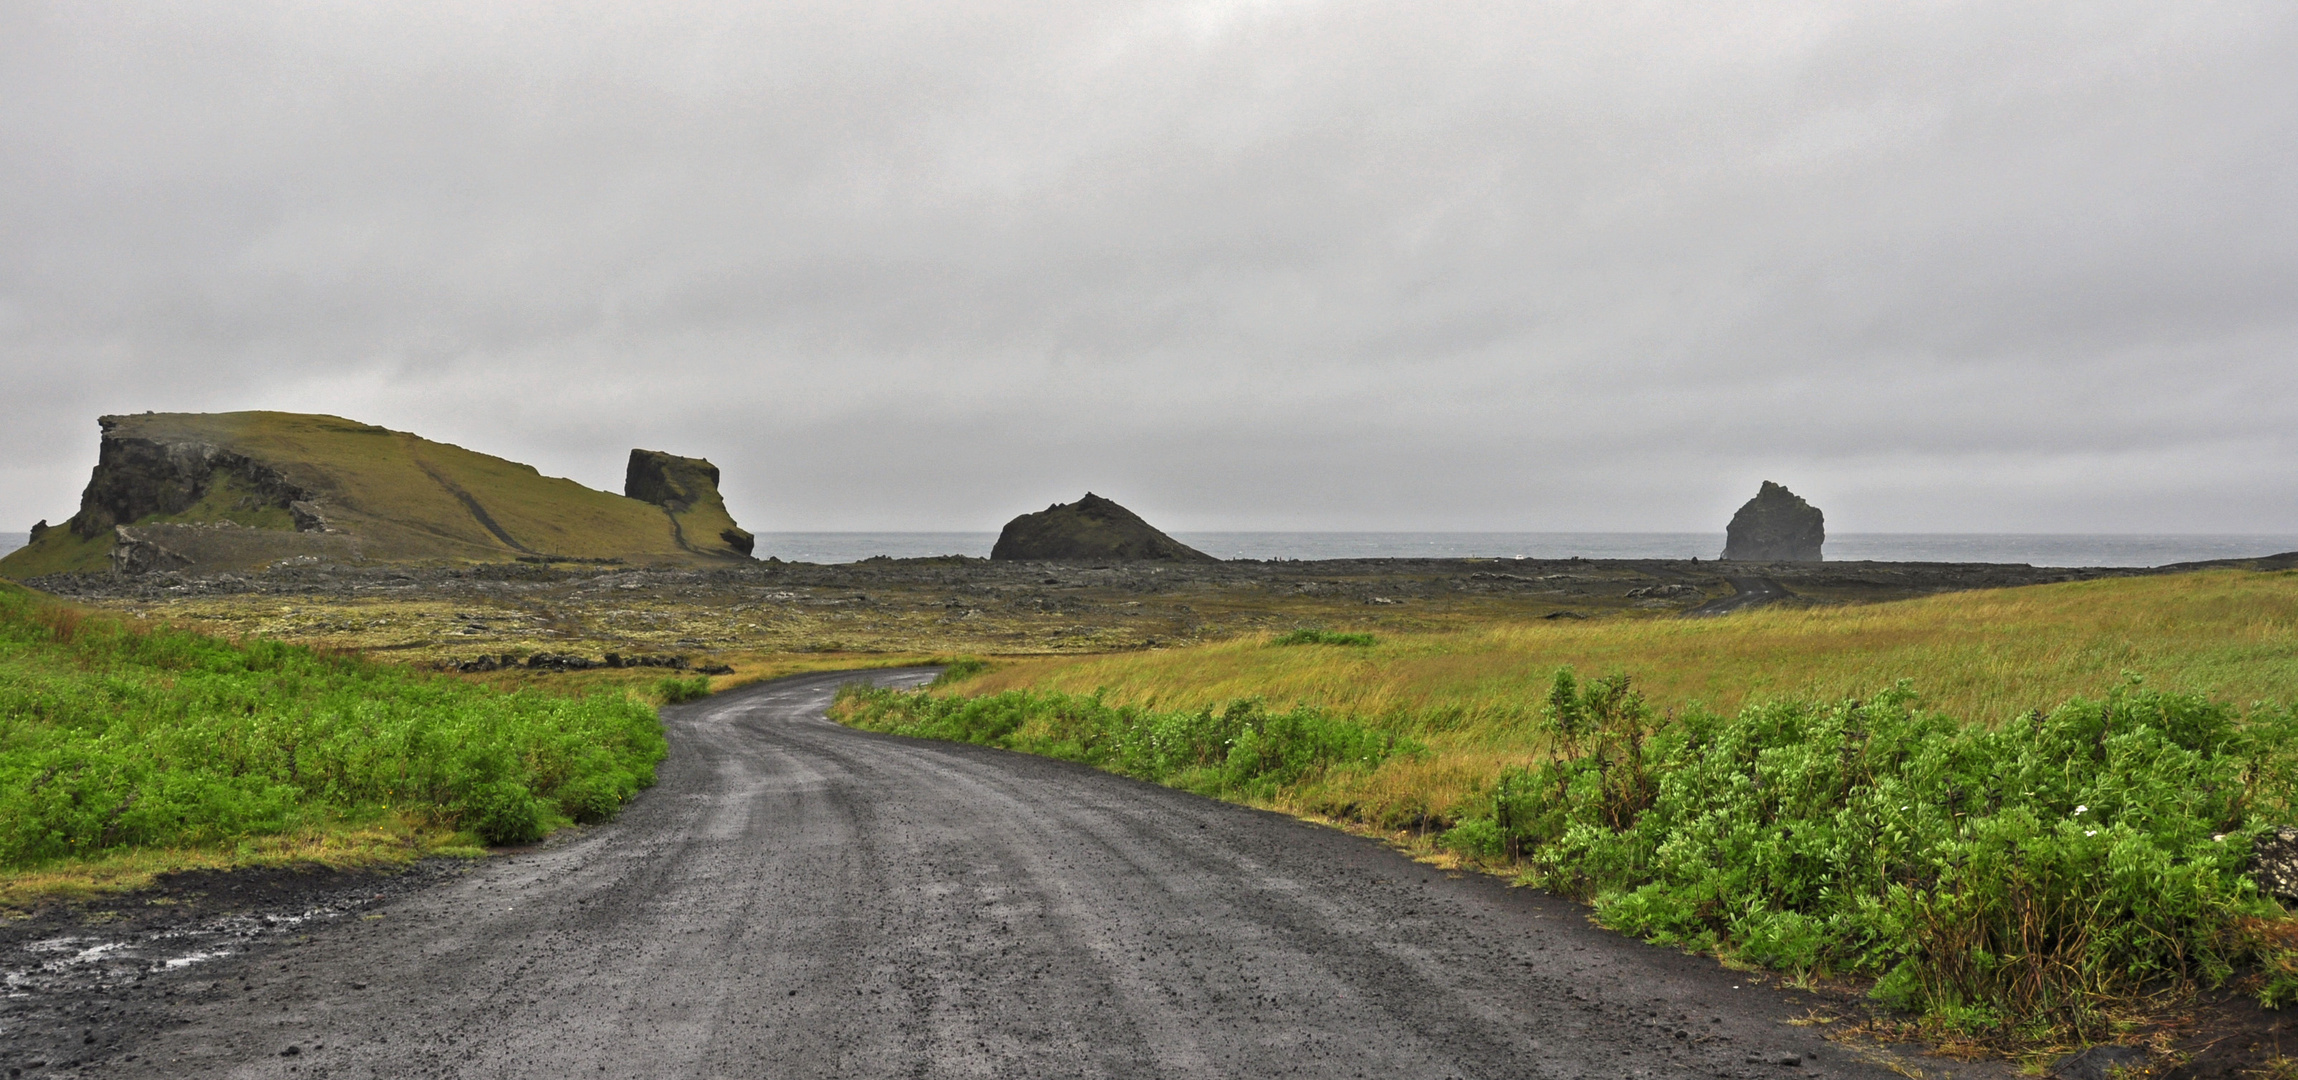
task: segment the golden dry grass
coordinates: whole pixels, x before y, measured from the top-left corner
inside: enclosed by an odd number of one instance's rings
[[[1318,705],[1417,735],[1431,746],[1429,758],[1330,778],[1291,809],[1392,822],[1446,812],[1507,766],[1539,754],[1534,725],[1554,671],[1567,665],[1588,676],[1626,671],[1659,708],[1731,711],[1758,700],[1855,698],[1910,678],[1928,707],[1989,724],[2072,698],[2101,696],[2130,672],[2159,689],[2193,691],[2236,703],[2298,701],[2298,572],[2224,571],[1991,590],[1864,606],[1750,612],[1718,619],[1515,623],[1457,632],[1386,634],[1372,647],[1272,646],[1266,633],[1200,647],[1118,655],[1016,660],[959,685],[968,694],[1023,688],[1105,693],[1106,701],[1191,709],[1256,695],[1279,707]]]
[[[1514,623],[1461,632],[1383,635],[1372,648],[1321,646],[1271,647],[1262,634],[1201,647],[1103,656],[1020,660],[979,676],[965,687],[977,693],[1024,686],[1082,692],[1107,687],[1111,700],[1194,707],[1257,694],[1276,704],[1308,703],[1373,716],[1457,709],[1471,715],[1513,715],[1540,699],[1559,665],[1588,674],[1629,671],[1657,705],[1732,710],[1753,699],[1854,697],[1911,677],[1933,708],[1989,721],[2077,696],[2100,694],[2132,670],[2158,688],[2201,691],[2234,701],[2298,699],[2298,572],[2225,571],[1972,592],[1868,606],[1751,612],[1717,619]]]

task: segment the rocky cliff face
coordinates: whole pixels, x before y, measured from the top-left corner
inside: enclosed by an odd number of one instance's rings
[[[207,441],[135,429],[123,431],[123,416],[100,417],[99,461],[84,492],[79,512],[66,524],[73,534],[89,540],[150,516],[184,514],[224,486],[236,488],[232,509],[250,516],[268,508],[289,513],[301,531],[318,531],[324,528],[324,518],[316,506],[317,495],[287,480],[271,466]],[[295,516],[298,503],[304,508],[301,517]]]
[[[1218,560],[1179,543],[1113,501],[1089,493],[1073,504],[1054,504],[1045,511],[1019,516],[1006,525],[990,556],[994,560],[1144,560],[1211,562]]]
[[[1765,480],[1756,496],[1741,507],[1727,527],[1727,543],[1721,558],[1728,560],[1761,561],[1822,561],[1822,548],[1825,536],[1822,512],[1779,484]]]
[[[716,545],[695,546],[697,537],[711,537],[743,556],[753,555],[755,536],[734,523],[718,489],[720,471],[706,459],[684,457],[653,450],[633,449],[626,469],[625,496],[661,506],[670,517],[681,545],[700,552]]]

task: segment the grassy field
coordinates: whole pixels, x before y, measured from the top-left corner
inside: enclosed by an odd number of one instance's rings
[[[1935,1033],[2030,1049],[2106,1037],[2169,989],[2234,985],[2275,1005],[2298,998],[2298,927],[2245,876],[2252,842],[2298,812],[2298,573],[2228,571],[1975,592],[1863,607],[1751,612],[1722,619],[1534,624],[1445,633],[1298,632],[1153,653],[1012,661],[946,681],[944,696],[854,694],[843,715],[858,726],[1025,749],[1389,834],[1439,861],[1480,866],[1590,901],[1608,926],[1806,977],[1833,973],[1878,978],[1876,996],[1924,1012]],[[1289,739],[1305,748],[1276,782],[1251,783],[1267,748]]]
[[[651,779],[665,746],[652,706],[626,693],[507,692],[340,654],[269,641],[241,643],[100,615],[0,583],[0,895],[10,900],[94,885],[131,886],[164,869],[308,859],[345,863],[402,860],[438,850],[530,841],[567,822],[607,818]],[[692,680],[665,685],[658,677],[652,689],[680,696],[702,690]]]
[[[2227,703],[2298,702],[2298,572],[2225,571],[1972,592],[1877,605],[1750,612],[1719,619],[1533,622],[1443,633],[1380,633],[1372,646],[1278,645],[1265,634],[1197,648],[1084,657],[1015,660],[954,686],[968,695],[1027,689],[1101,694],[1106,702],[1188,710],[1256,697],[1279,709],[1307,705],[1361,718],[1428,742],[1431,755],[1352,780],[1346,788],[1318,794],[1319,805],[1350,806],[1378,823],[1443,817],[1503,768],[1527,763],[1545,752],[1535,729],[1558,667],[1592,676],[1627,672],[1644,698],[1662,712],[1697,707],[1727,715],[1750,703],[1786,699],[1825,701],[1871,696],[1909,678],[1923,707],[1989,724],[2080,697],[2101,698],[2135,672],[2153,689],[2196,692]]]

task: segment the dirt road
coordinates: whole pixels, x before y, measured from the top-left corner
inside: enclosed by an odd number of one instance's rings
[[[91,1074],[114,1076],[351,1077],[1676,1077],[1891,1076],[1790,1021],[1809,1008],[1798,993],[1760,987],[1711,961],[1634,944],[1590,926],[1581,907],[1481,878],[1456,879],[1339,832],[1043,759],[848,731],[822,717],[840,674],[772,682],[665,712],[674,746],[660,781],[617,821],[206,962],[149,972],[88,1052]],[[2000,1075],[2000,1071],[1924,1061],[1925,1075]],[[878,673],[879,681],[916,684],[929,672]]]
[[[1701,618],[1755,608],[1789,597],[1791,593],[1770,577],[1730,575],[1726,579],[1735,589],[1734,595],[1705,603],[1681,613],[1688,618]]]

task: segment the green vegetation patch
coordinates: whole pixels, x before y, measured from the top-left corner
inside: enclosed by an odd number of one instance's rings
[[[1393,756],[1424,753],[1422,746],[1306,707],[1275,713],[1256,700],[1234,701],[1222,709],[1162,712],[1136,706],[1108,706],[1094,696],[1014,691],[978,698],[952,697],[851,684],[841,689],[834,715],[853,727],[890,733],[988,745],[1079,762],[1117,773],[1217,797],[1263,799],[1336,770],[1373,770]]]
[[[941,662],[943,669],[928,686],[933,689],[940,689],[972,678],[990,670],[991,664],[986,660],[978,657],[963,656]]]
[[[287,832],[400,815],[499,844],[535,840],[560,823],[606,818],[652,779],[667,746],[653,709],[622,694],[569,697],[526,691],[511,693],[270,640],[239,644],[181,630],[142,627],[66,606],[16,587],[0,585],[0,868],[15,869],[147,848],[211,849]]]
[[[2245,874],[2255,838],[2291,820],[2298,755],[2298,713],[2260,706],[2246,715],[2197,695],[2153,692],[2132,681],[2099,701],[2078,700],[1990,728],[1919,709],[1906,683],[1864,702],[1754,704],[1727,718],[1698,710],[1663,720],[1622,676],[1584,683],[1557,673],[1545,711],[1551,759],[1502,772],[1477,811],[1442,837],[1448,848],[1495,863],[1525,866],[1527,881],[1592,900],[1607,925],[1662,943],[1726,952],[1773,968],[1875,975],[1877,998],[1922,1010],[1958,1029],[2033,1039],[2052,1032],[2105,1035],[2101,1002],[2166,986],[2221,985],[2241,969],[2298,970],[2260,928],[2282,912]],[[2298,997],[2298,976],[2262,977],[2257,991],[2270,1005]]]

